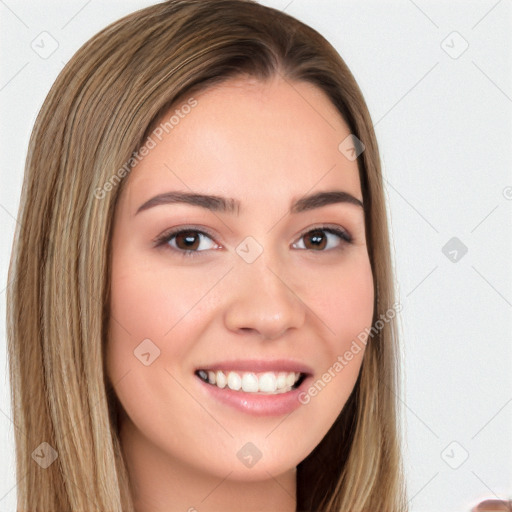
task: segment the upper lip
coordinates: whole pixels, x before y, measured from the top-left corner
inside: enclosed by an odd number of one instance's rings
[[[272,371],[276,372],[280,371],[287,372],[297,372],[307,374],[313,374],[312,368],[302,363],[288,359],[275,359],[271,360],[255,359],[238,359],[234,360],[217,362],[197,367],[197,370],[209,370],[214,371],[218,370],[225,371],[232,371],[259,372]]]

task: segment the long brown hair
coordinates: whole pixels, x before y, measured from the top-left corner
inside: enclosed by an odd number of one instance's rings
[[[243,73],[265,81],[278,74],[287,81],[307,81],[323,89],[365,149],[358,159],[365,212],[366,234],[375,287],[374,323],[395,304],[386,212],[378,148],[369,112],[355,79],[338,53],[318,32],[284,13],[248,0],[170,0],[133,13],[107,27],[82,46],[63,69],[42,106],[30,140],[16,232],[9,271],[8,310],[8,341],[16,446],[19,511],[134,511],[115,420],[117,403],[105,373],[104,350],[107,341],[112,221],[115,204],[138,150],[144,144],[150,127],[179,99]],[[395,318],[390,318],[369,340],[356,386],[340,416],[319,445],[297,468],[297,510],[340,512],[405,510],[397,396],[399,364]],[[45,468],[34,462],[34,449],[48,459],[52,453],[44,442],[54,449],[57,459]]]

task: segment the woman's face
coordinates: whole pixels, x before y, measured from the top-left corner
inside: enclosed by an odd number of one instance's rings
[[[350,130],[323,92],[311,84],[275,79],[266,83],[239,78],[186,99],[162,119],[169,124],[154,131],[145,155],[131,172],[116,209],[114,221],[108,359],[108,373],[124,412],[121,429],[125,439],[162,463],[239,480],[261,479],[293,470],[323,438],[342,409],[355,384],[365,350],[357,336],[371,326],[374,295],[372,275],[367,249],[361,189],[356,160],[345,149]],[[287,391],[286,385],[295,382],[295,374],[307,374],[299,389]],[[190,194],[187,202],[170,195],[148,203],[155,195]],[[202,380],[200,376],[215,377],[215,385]],[[285,392],[271,393],[276,384]],[[214,196],[218,199],[200,199],[199,195]]]

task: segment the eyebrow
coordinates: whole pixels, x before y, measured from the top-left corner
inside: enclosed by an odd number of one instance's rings
[[[209,210],[218,212],[235,213],[238,215],[240,210],[240,202],[232,198],[228,198],[220,196],[183,192],[173,191],[160,194],[153,197],[141,205],[137,210],[135,216],[140,212],[156,206],[182,203],[200,207]],[[333,190],[333,191],[318,192],[307,196],[302,197],[294,202],[290,208],[290,213],[299,213],[337,203],[345,203],[355,205],[364,209],[362,201],[349,193],[344,191]]]

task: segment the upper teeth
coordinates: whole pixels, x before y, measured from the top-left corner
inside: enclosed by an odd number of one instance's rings
[[[227,386],[231,389],[236,391],[273,393],[278,392],[289,391],[294,384],[299,380],[301,374],[297,372],[268,372],[262,373],[229,371],[227,374],[222,371],[213,371],[199,370],[199,375],[202,379],[218,387],[223,388]]]

